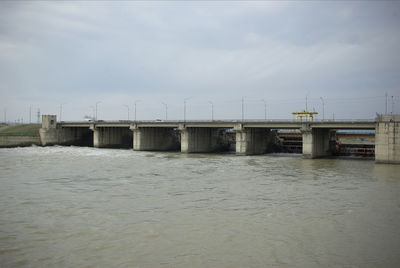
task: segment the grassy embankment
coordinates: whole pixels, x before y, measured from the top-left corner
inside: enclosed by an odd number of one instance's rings
[[[41,128],[41,124],[24,124],[20,125],[13,125],[6,128],[3,128],[0,132],[0,136],[29,136],[38,137],[39,135],[39,129]]]

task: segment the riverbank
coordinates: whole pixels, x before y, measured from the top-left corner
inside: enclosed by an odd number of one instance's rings
[[[41,126],[40,124],[25,124],[21,125],[14,125],[2,126],[0,130],[0,148],[18,147],[22,147],[34,145],[41,145],[39,130]]]

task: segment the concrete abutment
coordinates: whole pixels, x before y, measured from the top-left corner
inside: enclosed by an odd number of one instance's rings
[[[90,130],[86,127],[63,127],[57,126],[56,115],[42,115],[42,127],[39,131],[41,144],[44,146],[51,145],[65,145],[88,146],[93,146],[93,135]]]
[[[376,124],[375,145],[375,160],[377,163],[381,163],[400,164],[400,115],[378,115],[376,119]]]

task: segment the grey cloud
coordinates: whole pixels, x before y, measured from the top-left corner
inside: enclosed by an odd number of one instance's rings
[[[159,4],[142,4],[134,2],[105,3],[101,2],[34,2],[27,4],[5,2],[0,12],[0,107],[8,107],[11,102],[23,98],[47,107],[49,112],[57,113],[57,105],[67,99],[69,109],[76,112],[66,110],[65,115],[79,120],[91,104],[89,100],[105,99],[103,107],[110,118],[118,118],[124,114],[123,104],[130,103],[141,98],[142,116],[150,118],[158,116],[162,101],[168,101],[171,107],[171,118],[181,118],[183,98],[191,97],[190,116],[197,118],[207,116],[208,100],[216,101],[216,116],[237,117],[241,96],[245,95],[250,103],[249,116],[254,117],[263,115],[261,98],[270,99],[271,116],[289,117],[292,110],[302,106],[304,97],[307,93],[315,97],[318,103],[319,96],[334,98],[338,96],[382,96],[386,90],[392,95],[399,95],[399,28],[400,3],[389,2],[287,2],[282,5],[274,2],[254,2],[243,4],[234,2],[190,4],[171,2]],[[372,107],[360,105],[352,112],[333,102],[329,109],[335,110],[344,117],[351,117],[352,113],[368,118],[383,106]],[[290,103],[278,103],[288,98],[294,100]],[[41,96],[48,94],[48,99],[43,102]],[[75,100],[82,97],[88,100]]]

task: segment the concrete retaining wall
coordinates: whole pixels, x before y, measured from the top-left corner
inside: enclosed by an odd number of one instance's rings
[[[21,147],[35,145],[41,145],[40,138],[41,137],[23,136],[0,136],[0,148],[15,147]]]

